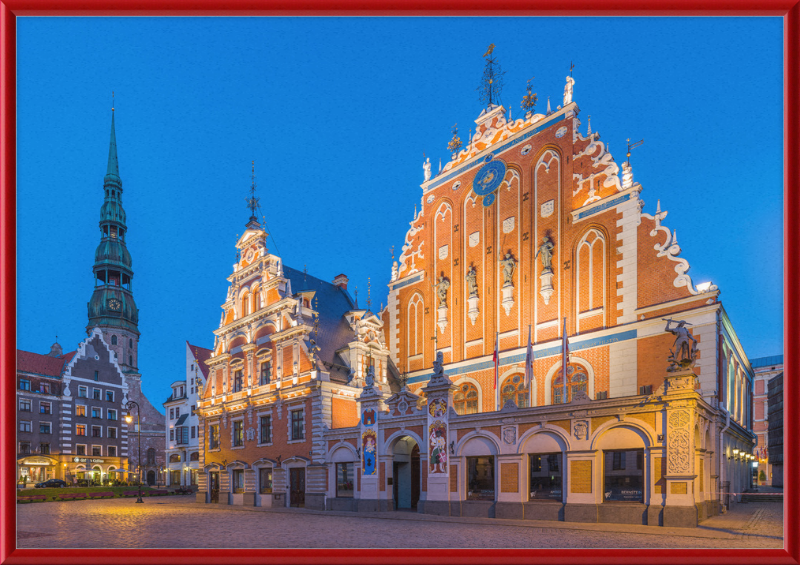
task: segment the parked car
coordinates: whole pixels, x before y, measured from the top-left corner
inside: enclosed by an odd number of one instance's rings
[[[44,482],[36,483],[34,488],[62,488],[67,486],[66,482],[60,479],[51,479]]]

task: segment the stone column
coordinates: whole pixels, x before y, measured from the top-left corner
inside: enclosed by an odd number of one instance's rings
[[[432,514],[451,515],[450,503],[449,428],[449,413],[453,399],[453,393],[457,388],[444,373],[443,366],[443,356],[442,352],[437,352],[436,359],[434,363],[434,373],[425,387],[427,420],[422,439],[427,441],[427,495],[423,512]]]
[[[223,467],[219,469],[219,475],[220,483],[218,503],[222,505],[229,505],[230,503],[231,484],[230,477],[230,470]]]
[[[694,427],[696,419],[696,407],[700,396],[695,389],[697,378],[692,369],[688,369],[668,374],[665,382],[666,424],[666,446],[667,466],[665,478],[666,498],[662,523],[666,527],[696,527],[698,522],[697,510],[694,500],[695,481],[697,477],[695,466],[695,448]]]
[[[377,420],[379,416],[380,404],[384,394],[374,384],[374,367],[368,366],[364,387],[359,397],[360,409],[360,434],[359,446],[361,457],[361,480],[360,497],[357,503],[357,511],[380,511],[380,480],[378,456],[379,451],[378,438],[378,425]]]

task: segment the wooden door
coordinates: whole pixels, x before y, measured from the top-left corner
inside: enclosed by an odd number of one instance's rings
[[[304,507],[305,485],[305,468],[290,468],[290,506],[295,507]]]
[[[219,472],[215,471],[209,473],[209,479],[210,501],[212,503],[217,503],[219,500]]]

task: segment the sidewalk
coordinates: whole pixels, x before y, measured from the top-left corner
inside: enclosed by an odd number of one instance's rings
[[[283,514],[305,514],[327,516],[337,516],[359,520],[383,520],[414,521],[465,524],[482,524],[486,525],[529,528],[541,531],[573,530],[688,537],[711,539],[740,539],[744,536],[755,536],[783,539],[782,516],[782,508],[779,508],[780,517],[776,520],[773,513],[767,514],[762,507],[767,504],[777,507],[782,506],[776,503],[754,504],[737,504],[726,514],[703,521],[697,528],[684,528],[608,523],[586,523],[534,520],[514,520],[508,519],[441,516],[411,512],[362,512],[322,511],[299,508],[270,508],[207,504],[199,504],[195,502],[180,502],[175,505],[208,508],[218,510]],[[777,526],[779,535],[774,533]],[[767,517],[772,519],[765,523]]]

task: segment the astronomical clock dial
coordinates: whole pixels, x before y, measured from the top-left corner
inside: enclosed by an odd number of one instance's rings
[[[121,301],[115,298],[112,298],[108,300],[107,304],[109,309],[113,311],[121,311],[122,307],[122,305]]]

